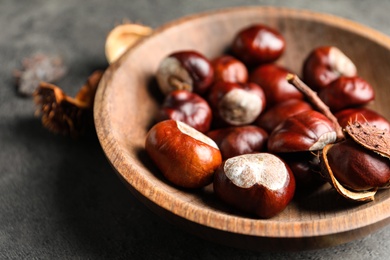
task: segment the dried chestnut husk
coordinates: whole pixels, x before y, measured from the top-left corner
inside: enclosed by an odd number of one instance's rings
[[[356,121],[348,124],[344,130],[347,134],[347,136],[342,133],[338,140],[325,146],[319,154],[322,174],[337,191],[340,194],[346,198],[356,201],[369,201],[374,200],[374,196],[379,188],[388,188],[390,185],[390,165],[389,161],[390,155],[390,132],[376,127],[367,122],[363,123]],[[329,109],[308,86],[299,80],[296,75],[288,75],[288,81],[293,84],[299,89],[306,94],[308,98],[312,101],[314,106],[321,109],[334,124],[337,129],[341,129],[335,116],[331,113]]]
[[[342,110],[336,113],[335,114],[335,118],[336,117],[341,127],[344,128],[350,123],[356,121],[362,124],[363,123],[368,123],[372,125],[377,127],[379,129],[389,131],[390,129],[390,122],[384,117],[378,113],[377,112],[365,107],[361,107],[357,108],[351,108]]]
[[[383,187],[390,181],[390,160],[375,153],[365,148],[357,143],[352,139],[345,139],[347,140],[335,144],[331,144],[324,150],[323,155],[327,157],[326,166],[332,170],[333,174],[342,185],[356,191],[369,190],[378,187]]]
[[[374,200],[374,195],[379,188],[384,188],[388,186],[390,181],[390,150],[388,145],[390,142],[390,134],[386,131],[381,130],[367,123],[362,124],[358,122],[346,126],[346,131],[350,138],[339,143],[327,145],[323,150],[321,156],[321,162],[322,172],[325,176],[340,194],[347,198],[358,201],[369,201]]]
[[[81,88],[74,98],[67,95],[64,92],[61,88],[55,85],[44,82],[41,82],[38,88],[33,94],[35,102],[37,106],[36,114],[41,116],[43,126],[52,132],[77,137],[85,133],[88,128],[93,125],[93,106],[95,94],[99,83],[103,75],[103,71],[97,70],[90,75],[86,83]]]

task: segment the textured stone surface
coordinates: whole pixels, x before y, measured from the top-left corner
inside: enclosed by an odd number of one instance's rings
[[[14,69],[19,68],[22,58],[38,52],[61,54],[69,68],[68,76],[58,83],[73,96],[93,69],[105,67],[104,46],[105,36],[113,26],[126,18],[155,27],[169,21],[190,13],[230,6],[247,5],[284,5],[296,8],[304,8],[334,14],[357,21],[390,35],[389,17],[390,1],[384,0],[370,1],[366,0],[318,1],[307,0],[285,1],[216,1],[200,0],[196,1],[152,0],[113,1],[95,0],[88,1],[34,0],[27,1],[1,0],[0,5],[0,176],[0,259],[59,259],[75,258],[90,259],[245,259],[339,259],[388,259],[388,249],[390,245],[390,226],[363,239],[328,249],[293,253],[258,253],[230,248],[208,242],[188,234],[156,216],[134,198],[119,180],[106,160],[95,135],[76,141],[54,135],[43,129],[39,120],[35,118],[32,99],[17,96],[12,74]]]

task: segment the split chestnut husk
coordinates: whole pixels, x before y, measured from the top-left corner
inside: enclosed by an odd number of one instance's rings
[[[348,125],[345,130],[348,134],[350,138],[338,143],[328,145],[322,150],[321,157],[321,165],[322,173],[337,191],[346,198],[358,201],[372,201],[378,189],[388,187],[390,180],[390,169],[389,150],[390,136],[388,132],[380,130],[373,126],[367,123],[363,124],[356,122]]]
[[[338,134],[339,138],[335,143],[327,144],[322,150],[318,152],[320,160],[321,172],[323,176],[336,190],[340,194],[344,197],[356,201],[372,201],[378,189],[390,187],[390,132],[379,129],[367,122],[363,123],[355,121],[350,123]],[[336,129],[342,129],[329,109],[318,97],[314,92],[295,75],[288,75],[287,80],[305,94],[315,107],[330,119],[334,124]]]

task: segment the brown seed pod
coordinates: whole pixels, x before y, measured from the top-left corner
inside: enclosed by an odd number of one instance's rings
[[[370,201],[374,200],[374,196],[379,188],[388,188],[390,183],[390,133],[366,122],[362,123],[356,121],[345,126],[346,138],[343,132],[338,141],[338,142],[330,143],[324,147],[320,153],[321,170],[322,174],[336,190],[340,194],[346,198],[356,201]],[[335,125],[337,129],[341,129],[334,115],[330,112],[328,107],[319,100],[315,93],[311,92],[308,86],[303,83],[295,76],[288,76],[289,81],[302,91],[307,94],[308,98],[315,103],[313,105],[323,111]]]
[[[48,83],[42,82],[34,94],[34,100],[37,106],[36,114],[42,116],[42,125],[52,132],[77,137],[84,133],[87,127],[93,123],[92,110],[95,95],[98,84],[103,74],[103,71],[95,71],[88,79],[84,86],[82,87],[74,98],[66,95],[58,86]]]
[[[346,127],[346,131],[351,138],[336,144],[330,144],[323,149],[321,157],[322,173],[328,178],[330,182],[341,195],[349,199],[357,201],[372,201],[376,192],[379,188],[387,187],[390,181],[390,151],[389,147],[390,141],[390,134],[386,131],[381,130],[367,123],[363,124],[356,122]]]

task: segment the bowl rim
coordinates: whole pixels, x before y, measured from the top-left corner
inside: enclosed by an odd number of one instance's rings
[[[313,11],[283,7],[261,6],[244,6],[242,7],[231,7],[191,14],[169,22],[155,29],[153,34],[143,39],[136,44],[106,70],[97,90],[94,107],[94,118],[97,135],[104,152],[109,161],[117,173],[121,177],[138,193],[157,206],[189,221],[215,229],[244,235],[280,238],[292,238],[322,236],[354,230],[372,225],[389,218],[389,214],[382,213],[390,208],[390,198],[384,201],[348,214],[339,215],[329,218],[315,220],[315,226],[312,220],[298,220],[282,222],[278,220],[268,219],[255,219],[236,216],[210,210],[207,210],[207,216],[201,217],[205,212],[204,208],[176,198],[174,194],[167,193],[145,180],[140,181],[137,171],[126,159],[124,155],[125,149],[120,146],[115,138],[115,134],[111,131],[110,115],[106,109],[110,107],[109,100],[109,89],[105,88],[112,79],[116,69],[138,49],[144,42],[152,40],[155,36],[180,24],[186,23],[209,15],[227,15],[232,12],[245,12],[249,10],[261,13],[269,11],[285,14],[292,18],[296,18],[324,23],[330,26],[336,26],[342,29],[365,37],[390,50],[390,37],[369,27],[347,19],[333,15]],[[361,219],[360,212],[369,209],[374,213],[371,218]],[[135,174],[131,179],[123,177],[122,171],[128,171]],[[153,197],[145,190],[145,185],[153,189]],[[297,230],[298,227],[304,232],[290,232],[287,230]],[[232,221],[236,224],[233,230],[229,225]],[[334,223],[345,223],[342,225],[331,225]],[[321,229],[324,225],[332,228]],[[178,210],[185,207],[189,210]]]

